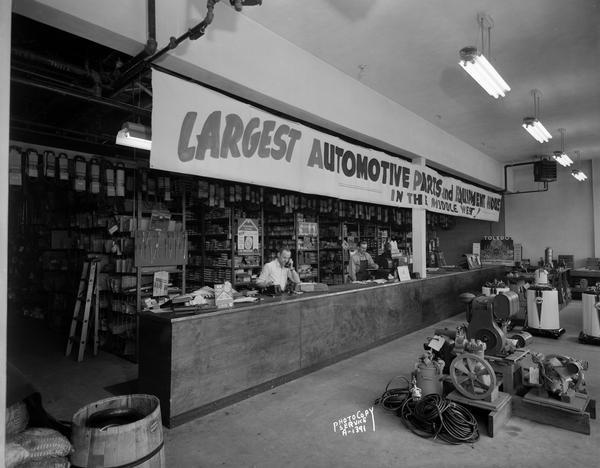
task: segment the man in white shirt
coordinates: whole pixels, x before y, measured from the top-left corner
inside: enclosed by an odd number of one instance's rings
[[[263,267],[260,275],[256,282],[256,285],[261,288],[265,288],[269,286],[278,285],[283,292],[286,287],[288,279],[294,283],[297,284],[301,282],[298,274],[293,267],[293,262],[291,258],[291,251],[287,248],[283,248],[279,250],[276,260],[266,263]]]

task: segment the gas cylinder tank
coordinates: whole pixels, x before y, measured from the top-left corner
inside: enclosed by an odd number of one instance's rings
[[[435,359],[428,353],[427,353],[420,357],[419,361],[415,364],[415,368],[413,374],[416,380],[417,387],[419,387],[422,391],[422,396],[433,394],[443,395],[443,380],[442,382],[443,371],[445,364],[443,360],[439,359]]]

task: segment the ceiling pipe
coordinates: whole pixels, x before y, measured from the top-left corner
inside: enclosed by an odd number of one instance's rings
[[[31,79],[32,77],[41,80],[46,84],[50,85],[50,84],[54,83],[58,86],[62,85],[63,86],[68,85],[68,89],[75,90],[79,91],[83,93],[93,93],[93,87],[88,87],[82,86],[71,83],[66,83],[61,79],[35,72],[29,69],[21,67],[12,63],[11,66],[11,72],[15,71],[22,73],[26,75]]]
[[[75,65],[66,63],[62,61],[51,58],[17,47],[11,47],[11,54],[16,57],[32,62],[50,67],[60,71],[84,77],[88,77],[93,79],[96,72],[91,71]]]
[[[151,55],[141,57],[136,60],[132,60],[133,64],[128,67],[114,84],[113,88],[115,94],[119,93],[126,85],[146,69],[145,68],[171,50],[175,49],[180,43],[187,39],[195,40],[201,37],[205,34],[206,27],[212,23],[214,16],[214,6],[221,0],[207,0],[207,12],[205,18],[192,28],[188,29],[188,31],[177,38],[171,36],[168,44],[160,50]]]
[[[507,168],[512,167],[523,166],[528,165],[532,165],[537,161],[533,161],[529,162],[519,163],[504,165],[504,188],[503,193],[505,196],[508,195],[521,194],[528,193],[543,192],[548,191],[548,182],[543,182],[544,188],[542,189],[512,192],[508,192],[507,183]]]
[[[136,115],[147,116],[151,116],[151,110],[139,107],[129,104],[113,100],[109,98],[105,98],[93,95],[82,94],[72,90],[61,88],[46,84],[38,83],[34,81],[16,77],[12,77],[11,82],[25,85],[68,96],[103,105],[130,112]]]
[[[145,46],[143,50],[129,61],[124,67],[124,71],[120,76],[113,84],[113,94],[110,96],[113,97],[119,93],[132,79],[142,71],[147,58],[153,56],[155,53],[157,48],[156,33],[156,7],[155,0],[147,0],[147,9],[148,15],[147,19],[148,27],[148,38]]]
[[[13,47],[10,52],[15,56],[31,62],[49,67],[64,73],[68,73],[74,75],[91,79],[94,84],[92,89],[96,96],[101,96],[102,84],[100,75],[97,71],[84,68],[55,59],[46,57],[30,51],[15,47]]]

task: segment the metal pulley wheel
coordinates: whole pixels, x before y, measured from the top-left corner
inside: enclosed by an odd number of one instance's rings
[[[452,361],[449,371],[452,381],[457,391],[469,399],[481,400],[491,395],[496,386],[496,377],[494,371],[490,365],[485,359],[474,354],[464,353],[459,355]]]

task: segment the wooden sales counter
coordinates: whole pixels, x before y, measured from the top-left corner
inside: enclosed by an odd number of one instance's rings
[[[257,303],[236,305],[229,309],[211,309],[195,315],[177,316],[172,313],[142,313],[140,320],[139,392],[159,396],[164,424],[172,427],[307,373],[460,313],[465,307],[458,299],[460,292],[480,290],[483,283],[504,277],[505,267],[489,267],[484,269],[432,275],[426,279],[375,285],[344,285],[331,287],[329,292],[265,298]],[[417,355],[419,350],[406,350]]]

